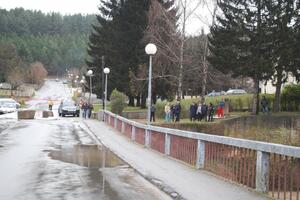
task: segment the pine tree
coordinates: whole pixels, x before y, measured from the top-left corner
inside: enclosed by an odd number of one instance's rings
[[[288,0],[284,1],[278,0],[277,1],[271,0],[266,1],[266,5],[268,17],[268,23],[270,27],[270,33],[268,34],[272,39],[272,54],[271,54],[273,62],[273,72],[271,75],[276,87],[275,100],[273,106],[273,111],[276,112],[280,111],[280,99],[281,87],[283,83],[285,83],[288,77],[290,72],[296,71],[296,66],[294,60],[295,58],[293,54],[295,41],[295,36],[294,31],[292,26],[297,19],[296,12],[299,12],[299,8],[296,7],[295,0]]]
[[[272,64],[270,47],[271,43],[268,33],[270,31],[267,22],[267,17],[265,7],[265,1],[261,0],[246,1],[222,0],[218,1],[218,5],[222,12],[222,14],[217,17],[217,23],[211,28],[210,47],[211,55],[209,59],[210,63],[222,72],[233,73],[234,76],[251,77],[254,81],[254,90],[253,107],[252,114],[258,114],[258,104],[259,82],[260,81],[265,79],[272,69]]]
[[[134,103],[129,87],[129,69],[136,69],[138,65],[145,62],[144,44],[142,42],[143,35],[147,24],[147,19],[146,17],[149,5],[148,0],[141,1],[139,0],[132,0],[122,1],[112,0],[108,1],[102,0],[99,9],[100,13],[97,17],[98,25],[94,25],[90,40],[88,52],[91,58],[87,63],[91,68],[96,67],[96,73],[101,75],[101,67],[100,69],[101,58],[104,54],[107,64],[111,69],[110,79],[113,80],[109,85],[109,91],[115,88],[122,92],[126,93],[130,98],[130,104]]]
[[[88,49],[87,50],[89,57],[86,61],[89,68],[93,69],[95,75],[94,79],[100,80],[100,84],[95,80],[92,82],[96,85],[95,90],[97,94],[101,94],[102,99],[101,89],[102,85],[102,65],[101,67],[102,60],[102,56],[105,56],[106,62],[106,68],[108,65],[111,69],[111,73],[110,75],[111,79],[115,79],[118,72],[114,69],[116,66],[113,59],[117,57],[117,52],[116,35],[115,37],[116,31],[116,20],[119,16],[119,14],[121,7],[124,3],[123,1],[113,0],[108,1],[104,0],[100,0],[99,13],[96,17],[96,24],[91,25],[93,26],[89,39]],[[112,84],[109,84],[109,91],[116,86],[114,81]]]

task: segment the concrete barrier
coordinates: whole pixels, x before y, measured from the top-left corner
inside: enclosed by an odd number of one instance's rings
[[[43,111],[42,117],[44,118],[53,117],[53,112],[51,111]]]
[[[35,112],[37,111],[33,110],[19,110],[18,113],[18,117],[19,121],[21,119],[34,119],[35,115]]]

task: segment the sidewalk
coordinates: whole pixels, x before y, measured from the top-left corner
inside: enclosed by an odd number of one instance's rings
[[[268,199],[268,198],[241,186],[237,185],[231,183],[213,176],[206,172],[201,170],[197,170],[187,166],[179,162],[152,150],[146,148],[132,142],[127,138],[119,133],[115,130],[102,122],[94,120],[83,120],[84,123],[104,144],[106,146],[145,177],[148,179],[158,180],[178,193],[185,199],[190,200],[257,200]]]

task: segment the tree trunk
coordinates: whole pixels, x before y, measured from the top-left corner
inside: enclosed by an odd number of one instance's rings
[[[254,80],[254,88],[253,101],[252,114],[257,115],[259,111],[258,105],[259,103],[259,81],[256,77]]]
[[[276,87],[275,98],[273,106],[273,112],[279,112],[280,110],[281,99],[280,98],[281,91],[282,79],[282,71],[278,71],[277,78]]]
[[[141,102],[141,108],[144,109],[146,108],[146,96],[143,92]]]
[[[134,107],[134,97],[131,95],[129,95],[129,101],[128,106],[130,106]]]
[[[183,20],[181,36],[180,53],[180,61],[179,72],[178,83],[178,87],[177,96],[179,100],[182,96],[182,89],[183,77],[183,73],[184,55],[184,50],[185,40],[186,22],[187,18],[186,16],[187,12],[186,8],[187,4],[187,0],[184,0],[183,11]]]
[[[206,36],[204,49],[203,60],[203,71],[202,84],[201,101],[204,102],[205,95],[206,93],[207,77],[208,70],[208,66],[206,58],[208,53],[207,50],[208,52],[208,39]]]
[[[136,97],[137,102],[136,105],[138,107],[142,106],[141,105],[141,97],[139,93]]]

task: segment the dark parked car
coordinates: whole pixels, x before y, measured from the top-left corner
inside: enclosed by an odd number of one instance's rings
[[[61,104],[60,105],[58,109],[59,116],[65,117],[66,115],[70,115],[79,117],[80,111],[79,107],[74,104],[76,103],[72,102],[64,102]]]

